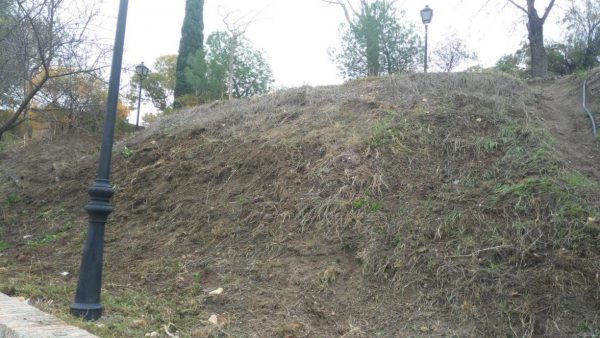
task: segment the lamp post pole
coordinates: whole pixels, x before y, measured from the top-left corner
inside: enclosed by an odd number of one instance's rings
[[[139,77],[140,78],[139,85],[138,100],[137,111],[136,126],[136,130],[140,129],[139,128],[140,106],[141,102],[141,98],[142,86],[144,77],[148,75],[149,71],[149,69],[145,66],[143,62],[140,63],[142,64],[137,65],[136,68],[136,73]]]
[[[97,178],[89,190],[90,200],[85,209],[89,216],[88,232],[84,246],[74,304],[70,305],[70,310],[73,315],[87,320],[96,320],[101,317],[103,307],[100,301],[104,240],[104,231],[107,218],[114,208],[109,202],[113,192],[109,179],[116,113],[118,101],[119,88],[127,14],[128,0],[120,0],[119,10],[112,63],[102,141]]]
[[[424,73],[427,73],[428,67],[428,26],[426,23],[425,28],[425,41],[424,54],[425,52],[424,59]]]
[[[427,73],[428,69],[428,26],[431,22],[432,17],[433,15],[433,11],[429,6],[425,6],[420,12],[423,24],[425,25],[425,38],[424,59],[424,73]]]

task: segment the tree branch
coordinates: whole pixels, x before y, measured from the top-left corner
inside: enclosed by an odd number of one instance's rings
[[[27,108],[31,101],[35,96],[41,89],[45,83],[50,77],[46,73],[38,84],[35,85],[29,93],[23,100],[18,108],[15,112],[0,128],[0,135],[11,128],[11,127],[17,120],[21,114],[27,110]]]
[[[543,17],[541,19],[542,23],[544,23],[548,16],[554,4],[555,0],[551,0],[548,6],[545,10]]]
[[[528,10],[523,7],[515,2],[514,0],[508,0],[508,1],[519,9],[523,11],[525,14],[529,14]]]
[[[354,23],[351,19],[350,15],[345,3],[340,0],[321,0],[324,2],[330,4],[335,4],[339,5],[343,9],[345,17],[348,23],[351,27],[354,27]],[[348,4],[355,15],[357,14],[355,10],[353,9],[349,3]]]

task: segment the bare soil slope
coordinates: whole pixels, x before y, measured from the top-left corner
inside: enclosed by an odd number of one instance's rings
[[[543,119],[556,140],[556,146],[562,158],[571,163],[582,172],[592,177],[597,181],[600,181],[600,144],[593,136],[590,118],[584,111],[582,105],[582,94],[583,80],[572,75],[555,81],[547,81],[533,86],[538,93],[543,106]],[[596,71],[588,77],[587,104],[592,111],[600,112],[600,71]],[[598,119],[596,114],[596,123]]]
[[[184,337],[290,337],[525,336],[582,337],[596,335],[600,327],[600,244],[598,170],[582,156],[579,160],[564,160],[570,153],[559,136],[551,137],[546,125],[567,102],[554,96],[568,85],[559,82],[530,86],[508,77],[489,74],[420,74],[349,82],[343,86],[295,89],[253,99],[218,102],[168,116],[138,135],[115,146],[112,181],[115,187],[114,210],[107,227],[103,298],[107,314],[97,323],[72,322],[105,337],[139,337],[149,332],[177,332]],[[12,148],[0,154],[0,237],[5,244],[0,257],[0,291],[32,299],[41,308],[66,318],[76,281],[87,220],[82,208],[96,169],[94,142],[64,143]],[[217,314],[218,326],[208,322],[210,315]],[[219,295],[208,294],[221,286],[225,290]],[[556,130],[570,135],[556,120]],[[597,146],[590,140],[590,157]]]

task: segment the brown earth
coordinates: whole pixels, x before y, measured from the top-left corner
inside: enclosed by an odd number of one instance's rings
[[[293,89],[262,97],[209,104],[165,117],[139,134],[115,144],[112,179],[115,209],[106,228],[103,300],[107,312],[98,323],[72,322],[105,337],[139,337],[153,330],[166,337],[177,329],[183,337],[243,336],[248,337],[406,337],[411,336],[454,337],[510,336],[589,337],[600,332],[600,253],[598,143],[585,131],[585,116],[577,106],[578,89],[575,77],[531,84],[494,74],[418,74],[350,82],[341,86]],[[53,143],[11,147],[0,154],[0,195],[4,200],[0,215],[0,239],[9,247],[0,252],[0,291],[35,299],[39,307],[66,318],[76,282],[87,219],[82,207],[87,201],[86,191],[95,177],[97,141],[86,139],[68,139]],[[207,321],[212,314],[218,314],[219,326]],[[222,295],[208,295],[221,286]]]
[[[539,91],[540,98],[545,101],[543,109],[545,113],[542,118],[556,139],[556,147],[563,159],[571,163],[582,172],[600,182],[599,150],[600,145],[593,135],[590,121],[582,106],[582,95],[583,79],[575,79],[571,77],[566,77],[555,81],[548,81],[542,85],[533,87]],[[587,98],[589,109],[600,111],[600,72],[595,72],[589,78]]]

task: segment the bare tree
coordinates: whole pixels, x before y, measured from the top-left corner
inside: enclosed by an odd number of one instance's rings
[[[232,101],[233,95],[233,83],[236,52],[239,45],[240,38],[244,35],[251,24],[256,21],[257,13],[249,19],[247,15],[234,19],[231,18],[232,13],[230,12],[225,14],[222,20],[226,27],[231,37],[228,48],[229,49],[228,68],[228,78],[227,82],[228,94],[228,99]]]
[[[4,17],[0,24],[0,79],[4,80],[2,85],[3,94],[0,98],[0,105],[9,116],[0,123],[0,140],[5,132],[14,128],[27,120],[27,114],[39,93],[50,80],[82,73],[90,73],[100,69],[98,65],[103,53],[97,49],[97,44],[91,42],[87,35],[88,29],[92,21],[97,15],[97,9],[92,6],[85,6],[83,1],[71,0],[13,0],[5,2],[7,6],[2,8]]]
[[[457,66],[463,62],[477,59],[476,54],[468,50],[464,41],[455,35],[446,36],[443,43],[437,46],[437,47],[433,52],[433,61],[439,68],[445,72],[450,72]]]
[[[535,7],[535,0],[527,0],[525,5],[520,4],[517,0],[506,0],[520,10],[524,12],[527,17],[527,24],[529,44],[531,59],[531,75],[534,77],[544,77],[547,75],[548,63],[547,55],[544,44],[543,26],[556,0],[550,0],[541,17]]]

